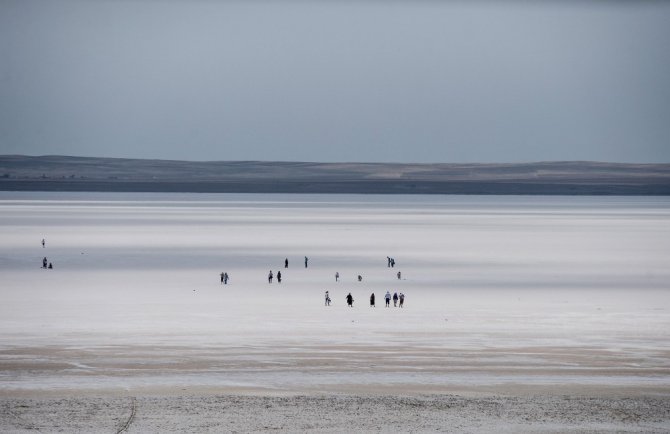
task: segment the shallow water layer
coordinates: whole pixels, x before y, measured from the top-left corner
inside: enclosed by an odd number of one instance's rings
[[[0,391],[69,388],[117,388],[182,385],[308,390],[362,384],[372,387],[433,387],[511,385],[594,385],[667,389],[670,384],[670,356],[668,349],[670,322],[670,199],[655,197],[538,197],[130,194],[74,193],[4,193],[0,193],[0,297]],[[405,307],[383,307],[385,291],[405,293]],[[268,271],[283,273],[282,283],[268,283]],[[39,269],[44,256],[55,265],[53,270]],[[333,305],[325,308],[322,295],[329,290]],[[226,270],[230,283],[222,286],[218,275]],[[354,308],[346,307],[346,294],[354,295]],[[369,295],[375,292],[377,307],[369,307]],[[386,257],[393,257],[397,264],[391,269]]]

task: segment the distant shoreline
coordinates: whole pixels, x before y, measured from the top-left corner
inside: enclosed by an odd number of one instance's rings
[[[457,195],[590,195],[655,196],[670,195],[670,186],[658,184],[648,185],[587,185],[577,184],[571,185],[480,182],[466,183],[429,183],[425,182],[407,183],[389,183],[379,182],[357,183],[294,183],[288,182],[224,183],[170,182],[115,182],[93,181],[83,182],[51,181],[0,181],[0,191],[84,192],[144,192],[167,193],[291,193],[314,194],[414,194]]]
[[[50,156],[36,157],[11,155],[0,157],[0,191],[123,192],[246,193],[391,194],[520,195],[670,195],[670,164],[635,164],[584,162],[551,162],[504,164],[421,164],[351,163],[262,162],[258,161],[236,162],[203,162]]]

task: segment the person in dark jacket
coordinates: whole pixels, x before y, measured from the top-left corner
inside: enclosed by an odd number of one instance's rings
[[[353,301],[354,301],[353,297],[350,292],[346,297],[347,303],[350,307],[353,307]]]

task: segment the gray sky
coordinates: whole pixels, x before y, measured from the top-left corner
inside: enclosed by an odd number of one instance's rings
[[[324,0],[264,1],[0,0],[0,154],[17,153],[201,160],[265,160],[407,162],[515,162],[549,160],[592,160],[626,162],[670,162],[670,1],[503,1],[347,1]]]

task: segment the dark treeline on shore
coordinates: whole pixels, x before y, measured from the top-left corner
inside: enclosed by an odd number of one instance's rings
[[[373,194],[516,194],[539,195],[670,195],[670,164],[643,164],[588,162],[551,162],[496,164],[441,164],[272,162],[252,161],[218,161],[206,162],[55,156],[40,156],[0,155],[0,191],[80,191],[125,192],[278,193],[350,193]]]

